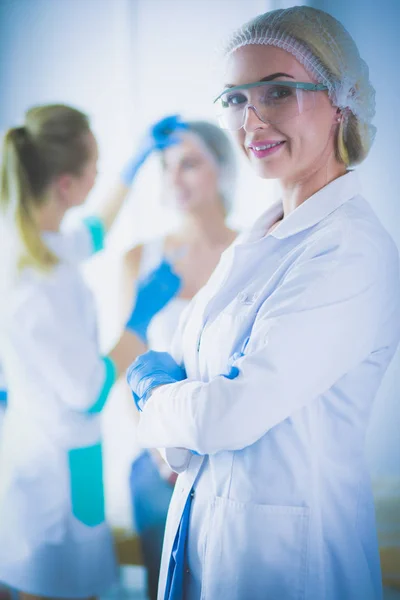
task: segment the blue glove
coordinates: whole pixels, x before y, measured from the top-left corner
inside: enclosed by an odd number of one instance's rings
[[[0,405],[6,405],[7,403],[8,395],[7,390],[3,389],[0,389]]]
[[[223,376],[229,379],[234,379],[240,374],[239,368],[235,365],[236,361],[245,355],[245,351],[250,340],[250,336],[245,338],[245,339],[241,347],[241,352],[235,352],[230,358],[228,362],[228,368],[229,370],[227,374],[223,374]]]
[[[147,344],[147,330],[150,323],[155,314],[159,312],[180,290],[182,282],[180,276],[175,273],[170,263],[164,260],[159,266],[137,282],[137,290],[135,304],[132,312],[126,324],[126,329],[132,331]]]
[[[229,370],[227,374],[222,374],[223,377],[230,379],[234,379],[239,375],[239,371],[238,367],[234,365],[235,362],[244,355],[243,353],[239,352],[233,354],[228,363],[228,368]]]
[[[150,127],[134,157],[127,163],[121,174],[122,182],[128,187],[131,185],[138,171],[150,154],[155,150],[163,150],[172,145],[179,143],[180,139],[177,135],[172,135],[179,130],[185,130],[189,127],[182,121],[179,115],[173,115],[162,119]]]
[[[168,384],[183,380],[187,377],[184,369],[176,363],[169,353],[163,352],[148,351],[148,352],[138,357],[129,368],[127,372],[127,381],[132,391],[135,403],[139,411],[142,410],[150,394],[152,389],[160,385]]]

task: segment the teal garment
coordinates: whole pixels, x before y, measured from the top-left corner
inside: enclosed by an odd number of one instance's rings
[[[116,366],[114,362],[110,357],[106,356],[107,357],[101,357],[105,367],[105,376],[104,383],[97,400],[87,412],[90,414],[100,413],[104,407],[111,389],[115,382],[117,377],[117,370]]]
[[[72,512],[77,519],[87,526],[94,527],[104,522],[105,518],[105,512],[103,472],[102,446],[100,443],[95,445],[86,447],[73,449],[68,452],[69,467],[70,473],[71,496]]]
[[[83,219],[83,222],[88,229],[92,239],[93,253],[96,253],[104,248],[105,230],[104,224],[100,218],[95,216],[91,216]]]

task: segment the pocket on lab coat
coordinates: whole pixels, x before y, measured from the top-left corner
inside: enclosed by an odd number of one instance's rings
[[[228,598],[232,600],[243,600],[249,598],[253,600],[299,600],[304,599],[308,540],[309,512],[308,507],[300,507],[243,503],[216,496],[211,505],[209,527],[205,550],[202,586],[202,600],[213,600],[220,598]]]
[[[103,470],[102,447],[100,443],[92,446],[72,449],[68,453],[70,480],[72,511],[75,517],[84,524],[91,527],[101,524],[105,519],[104,487],[103,484]]]

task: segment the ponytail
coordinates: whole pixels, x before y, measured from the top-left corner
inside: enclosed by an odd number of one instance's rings
[[[43,241],[37,217],[37,211],[46,201],[46,194],[49,186],[54,178],[63,173],[79,174],[88,157],[88,149],[83,135],[90,131],[87,116],[75,109],[64,105],[49,105],[31,108],[26,115],[26,125],[9,129],[6,133],[3,142],[0,176],[0,211],[5,215],[10,215],[19,241],[20,250],[16,265],[19,270],[27,266],[34,267],[42,271],[47,271],[58,264],[59,260]]]
[[[46,271],[58,263],[58,259],[48,248],[42,239],[40,231],[34,215],[35,197],[35,192],[32,188],[29,175],[24,164],[26,158],[34,153],[34,149],[28,138],[25,127],[9,129],[4,138],[2,154],[2,162],[0,176],[0,205],[2,212],[13,214],[19,240],[22,244],[21,253],[17,260],[18,269],[28,266],[33,266]],[[37,158],[33,163],[38,162]],[[34,168],[40,166],[36,164]],[[36,170],[36,175],[40,174]]]

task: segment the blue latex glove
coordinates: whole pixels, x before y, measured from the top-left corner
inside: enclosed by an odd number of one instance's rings
[[[128,188],[131,184],[140,168],[151,153],[156,150],[163,150],[172,145],[179,143],[180,139],[174,133],[180,130],[186,130],[188,127],[186,123],[182,121],[179,115],[172,115],[162,119],[150,127],[143,140],[136,154],[126,165],[121,174],[122,181]]]
[[[169,353],[163,352],[148,351],[148,352],[138,357],[129,368],[127,372],[127,381],[132,391],[135,403],[139,411],[142,410],[149,397],[152,390],[157,386],[172,383],[186,379],[186,374],[185,369],[178,365]]]
[[[224,377],[230,379],[234,379],[239,375],[239,371],[238,367],[234,364],[237,360],[243,356],[243,353],[234,353],[231,358],[228,364],[228,368],[229,370],[227,374],[223,374]]]
[[[7,400],[8,396],[7,390],[3,389],[0,389],[0,405],[5,405],[7,404]]]
[[[180,276],[174,272],[171,264],[164,260],[158,267],[143,278],[138,280],[135,304],[131,314],[126,324],[126,329],[130,330],[140,337],[146,344],[147,340],[147,330],[151,320],[180,290],[182,283]]]
[[[230,358],[228,362],[228,369],[229,369],[227,374],[223,374],[223,376],[229,379],[234,379],[240,374],[239,368],[235,365],[236,361],[245,355],[245,351],[250,340],[250,336],[245,338],[245,339],[241,347],[241,352],[235,352]]]

